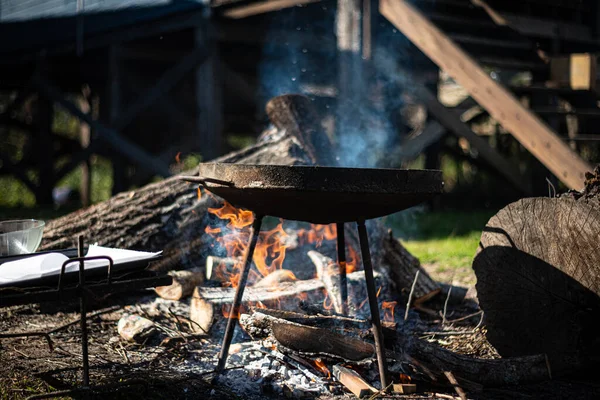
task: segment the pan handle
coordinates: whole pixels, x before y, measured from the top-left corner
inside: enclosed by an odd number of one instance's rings
[[[207,178],[199,176],[178,176],[177,179],[182,180],[193,183],[197,183],[203,186],[206,186],[206,183],[212,183],[225,186],[234,186],[233,182],[221,180],[213,178]]]

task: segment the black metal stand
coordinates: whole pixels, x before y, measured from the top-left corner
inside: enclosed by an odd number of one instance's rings
[[[384,343],[379,310],[375,285],[367,232],[364,219],[357,222],[363,264],[370,308],[373,334],[375,341],[379,372],[380,374],[381,389],[383,390],[388,387],[387,374],[387,368]]]
[[[346,254],[345,238],[344,223],[340,222],[336,224],[337,240],[337,251],[339,268],[340,278],[341,303],[343,315],[348,315],[348,300],[347,277]]]
[[[245,253],[243,261],[243,268],[237,288],[233,304],[228,317],[228,321],[222,345],[216,370],[219,374],[225,367],[228,356],[229,349],[232,340],[235,327],[239,318],[239,311],[241,304],[245,287],[252,262],[253,255],[260,232],[263,217],[256,215],[251,229],[251,241]]]
[[[357,223],[369,302],[371,314],[372,329],[375,340],[376,352],[382,389],[388,387],[386,358],[378,303],[377,299],[367,233],[364,220],[359,220]],[[243,268],[237,288],[232,307],[228,317],[227,325],[217,365],[215,372],[220,373],[224,371],[235,327],[239,318],[239,311],[242,301],[243,295],[251,265],[254,251],[260,232],[263,216],[255,216],[251,231],[251,241],[243,258]],[[338,259],[340,266],[340,280],[343,312],[347,315],[347,289],[346,266],[345,244],[344,223],[337,223],[337,243]]]
[[[67,260],[62,265],[56,288],[49,289],[42,287],[8,288],[8,294],[0,295],[0,306],[9,306],[13,305],[37,303],[48,301],[62,301],[70,299],[80,299],[80,320],[82,344],[82,364],[83,368],[82,387],[66,391],[54,392],[31,396],[27,399],[37,399],[57,397],[93,390],[90,385],[89,368],[87,312],[88,301],[91,296],[152,287],[170,285],[173,279],[167,275],[158,275],[152,271],[144,274],[138,273],[135,278],[113,280],[113,260],[107,256],[83,257],[83,238],[79,236],[77,253],[78,257]],[[84,262],[93,260],[106,260],[108,265],[106,281],[86,284]],[[78,282],[76,286],[64,284],[67,280],[66,267],[72,263],[79,263]],[[27,332],[23,333],[0,334],[0,338],[5,338],[35,336],[41,336],[45,337],[52,351],[52,341],[48,333],[42,332]],[[128,385],[128,382],[123,382],[118,385]]]

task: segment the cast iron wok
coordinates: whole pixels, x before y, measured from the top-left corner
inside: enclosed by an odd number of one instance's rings
[[[268,215],[287,219],[323,224],[371,219],[400,211],[420,203],[442,192],[443,184],[441,171],[435,170],[377,169],[310,166],[255,165],[224,163],[200,163],[198,176],[181,177],[185,180],[199,183],[212,193],[223,198],[236,207],[248,209],[259,215]]]

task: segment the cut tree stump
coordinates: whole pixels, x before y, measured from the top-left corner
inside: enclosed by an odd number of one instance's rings
[[[593,174],[588,174],[587,186],[583,193],[571,192],[558,198],[529,198],[510,204],[490,219],[483,231],[479,248],[473,264],[477,279],[477,290],[480,306],[484,310],[488,339],[502,356],[516,356],[540,353],[547,354],[554,375],[576,372],[600,361],[600,341],[597,330],[597,322],[600,317],[600,195],[600,168]]]

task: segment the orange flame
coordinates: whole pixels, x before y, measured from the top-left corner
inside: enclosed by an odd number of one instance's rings
[[[313,360],[313,364],[317,370],[327,375],[327,379],[331,377],[331,373],[324,362],[323,362],[321,358],[317,358]]]
[[[298,237],[300,245],[305,243],[314,244],[316,248],[320,247],[323,240],[335,240],[337,236],[336,224],[323,225],[319,225],[311,224],[311,229],[309,230],[302,229],[298,230]]]
[[[181,162],[180,158],[181,154],[181,152],[178,152],[175,157],[176,162],[179,164]]]
[[[250,242],[250,226],[254,220],[252,211],[238,209],[226,202],[221,208],[208,208],[209,212],[228,222],[225,228],[214,228],[207,225],[205,232],[215,238],[225,249],[228,257],[241,258],[244,254]],[[258,272],[252,271],[249,278],[250,282],[260,279],[281,268],[284,260],[287,247],[281,238],[287,235],[283,228],[283,222],[279,223],[273,230],[260,232],[258,241],[254,251],[253,261]],[[237,287],[242,267],[240,262],[235,264],[231,270],[227,271],[222,268],[217,269],[216,276],[228,286]]]
[[[402,373],[399,374],[400,383],[407,384],[411,383],[412,380],[410,376]]]
[[[197,198],[199,201],[202,197],[202,193],[200,187],[198,187],[197,190]]]
[[[394,312],[396,304],[397,306],[397,301],[390,301],[392,302],[383,301],[382,304],[382,308],[384,311],[383,316],[385,321],[391,322],[395,321],[394,316]]]

